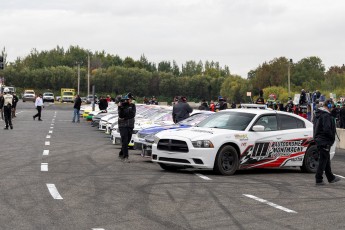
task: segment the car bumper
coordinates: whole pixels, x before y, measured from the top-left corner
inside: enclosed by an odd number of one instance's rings
[[[179,152],[173,152],[158,150],[156,144],[152,144],[152,161],[158,163],[162,163],[172,165],[184,166],[197,168],[204,169],[213,169],[216,155],[216,150],[207,148],[189,148],[189,152],[185,153]]]

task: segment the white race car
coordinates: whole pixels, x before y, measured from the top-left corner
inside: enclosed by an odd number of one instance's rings
[[[313,140],[313,124],[307,120],[297,115],[289,113],[265,109],[233,109],[219,112],[210,116],[193,128],[168,130],[157,133],[154,138],[154,143],[152,146],[152,161],[158,163],[164,170],[175,170],[181,168],[189,168],[210,169],[224,175],[233,175],[238,169],[259,168],[276,168],[288,166],[300,166],[303,171],[310,172],[315,172],[317,168],[319,159],[316,146]],[[335,153],[335,143],[331,149],[331,160]]]

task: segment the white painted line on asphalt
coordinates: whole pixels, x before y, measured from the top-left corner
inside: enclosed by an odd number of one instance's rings
[[[48,163],[41,163],[41,171],[48,171]]]
[[[56,119],[52,119],[52,122],[56,121],[54,120]]]
[[[51,130],[49,130],[49,133],[52,134],[54,132]]]
[[[46,146],[50,145],[50,141],[46,141],[45,144]]]
[[[340,175],[334,174],[334,175],[339,177],[345,179],[345,177]]]
[[[53,129],[55,127],[50,127],[50,129]]]
[[[49,150],[44,150],[43,153],[43,155],[49,155]]]
[[[25,111],[18,111],[20,112],[16,112],[16,115],[21,113]]]
[[[51,126],[54,126],[54,123],[52,123]]]
[[[51,138],[51,135],[47,135],[46,138],[49,139]]]
[[[247,197],[268,205],[281,210],[289,213],[297,213],[296,211],[292,210],[289,209],[279,205],[273,203],[268,201],[261,198],[259,198],[253,195],[247,194],[242,194]]]
[[[50,193],[54,199],[63,199],[59,193],[55,185],[56,184],[47,184],[47,187]]]
[[[103,228],[92,228],[92,230],[106,230]]]
[[[205,180],[212,180],[212,179],[208,177],[201,174],[196,173],[195,175],[196,175]]]

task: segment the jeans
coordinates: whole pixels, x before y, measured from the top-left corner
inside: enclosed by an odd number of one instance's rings
[[[73,120],[71,121],[75,122],[75,118],[77,117],[77,122],[80,122],[80,113],[79,115],[80,110],[75,108],[74,107],[74,111]]]
[[[36,108],[38,112],[35,116],[34,114],[34,118],[38,117],[39,120],[41,120],[41,113],[42,107],[41,106],[37,106]]]
[[[132,136],[133,128],[134,127],[119,127],[121,139],[122,145],[121,152],[123,153],[121,154],[123,158],[128,158],[128,145],[130,142]]]
[[[335,179],[335,177],[331,170],[330,154],[330,150],[331,146],[317,146],[319,154],[319,163],[315,177],[316,179],[316,183],[319,183],[323,181],[323,173],[325,170],[325,174],[329,182]]]
[[[4,110],[5,124],[8,129],[8,126],[11,126],[12,128],[11,112],[11,107],[6,106],[5,105]]]

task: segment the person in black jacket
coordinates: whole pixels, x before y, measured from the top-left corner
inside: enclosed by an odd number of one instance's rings
[[[173,106],[172,117],[173,115],[173,121],[176,123],[185,119],[189,117],[193,110],[193,109],[187,102],[187,98],[183,96],[182,96],[178,98],[178,103]]]
[[[4,107],[4,98],[2,93],[0,91],[0,106],[1,120],[4,120],[3,105]]]
[[[119,154],[120,159],[124,162],[129,164],[128,155],[128,145],[130,142],[132,135],[134,127],[136,112],[136,106],[132,102],[134,99],[130,92],[128,94],[124,96],[118,104],[118,126],[120,133],[122,145],[121,150]]]
[[[105,110],[106,110],[108,106],[108,102],[107,102],[106,98],[105,98],[102,96],[101,95],[99,102],[98,107],[99,105],[99,110],[102,110],[100,111]]]
[[[16,117],[16,107],[19,100],[19,99],[16,95],[16,93],[13,93],[13,98],[12,113],[12,118]]]
[[[319,154],[319,163],[315,177],[316,179],[316,185],[324,185],[323,178],[323,171],[325,171],[325,174],[329,183],[334,183],[340,180],[340,178],[335,176],[332,172],[331,168],[330,155],[330,147],[334,144],[335,140],[336,131],[335,120],[332,116],[330,112],[332,105],[331,100],[326,100],[323,105],[323,107],[320,107],[316,112],[314,123],[314,131],[313,135],[316,143]]]
[[[75,97],[74,104],[74,113],[72,121],[74,124],[76,117],[77,119],[77,123],[81,122],[80,121],[80,109],[82,101],[80,97],[81,96],[77,94]]]

